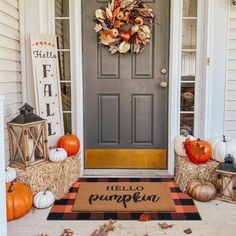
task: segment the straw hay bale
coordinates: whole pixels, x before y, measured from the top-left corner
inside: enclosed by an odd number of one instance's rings
[[[17,180],[25,184],[31,188],[34,194],[40,191],[44,191],[47,189],[54,193],[56,199],[61,199],[68,191],[70,187],[74,182],[78,180],[80,173],[80,168],[79,159],[77,156],[66,158],[63,162],[53,163],[55,162],[50,162],[40,165],[33,166],[33,167],[26,171],[21,170],[16,168],[17,174]]]
[[[211,160],[206,163],[198,165],[191,162],[188,158],[184,157],[177,157],[176,170],[175,179],[176,183],[180,186],[181,191],[186,191],[187,186],[190,181],[195,180],[208,181],[215,185],[216,185],[217,179],[216,170],[219,164],[218,162]]]

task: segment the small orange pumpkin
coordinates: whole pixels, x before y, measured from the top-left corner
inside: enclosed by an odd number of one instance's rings
[[[57,143],[57,147],[60,148],[64,148],[66,151],[68,156],[72,156],[77,154],[79,152],[80,148],[80,142],[78,138],[74,135],[70,134],[66,134],[61,137],[60,138]]]
[[[33,194],[30,188],[23,184],[18,182],[14,183],[13,182],[11,183],[7,183],[6,186],[6,192],[7,190],[6,197],[7,217],[7,221],[10,221],[14,219],[19,218],[26,214],[28,212],[29,212],[32,207],[33,201]]]

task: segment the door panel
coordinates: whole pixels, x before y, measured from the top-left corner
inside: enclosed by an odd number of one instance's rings
[[[153,145],[153,115],[154,117],[153,108],[153,96],[152,94],[150,95],[132,95],[132,117],[131,121],[132,131],[132,144],[134,145],[138,145],[142,144],[145,145],[150,144],[148,145]]]
[[[82,0],[83,54],[84,92],[84,109],[85,139],[85,168],[117,168],[121,166],[118,162],[123,162],[125,168],[134,168],[131,166],[132,161],[127,159],[128,153],[132,154],[131,150],[135,150],[135,156],[140,149],[139,159],[139,168],[167,168],[166,153],[168,137],[167,138],[168,102],[168,89],[161,88],[159,84],[163,80],[168,81],[168,72],[165,76],[160,73],[161,68],[168,67],[169,41],[169,0],[149,0],[145,1],[153,10],[155,17],[155,21],[152,27],[152,37],[151,42],[141,54],[119,54],[111,55],[108,48],[98,43],[97,35],[94,29],[95,24],[93,20],[95,10],[101,7],[107,5],[107,0]],[[118,160],[114,165],[108,164],[106,153],[110,156],[109,163],[113,163]],[[150,150],[156,150],[149,153]],[[122,154],[125,158],[120,157]]]
[[[119,79],[120,77],[120,58],[118,54],[117,54],[112,57],[110,57],[109,52],[108,54],[107,48],[100,46],[98,48],[98,57],[97,59],[99,72],[98,77],[100,79]],[[107,58],[109,55],[109,59],[107,62]]]
[[[132,57],[132,78],[135,79],[154,79],[154,53],[155,55],[154,49],[153,40],[156,41],[152,38],[149,46],[140,54],[133,54]],[[154,29],[155,31],[155,27],[152,27],[153,29],[152,28],[153,38],[155,34]]]
[[[99,125],[98,123],[99,131],[99,145],[108,145],[112,144],[117,145],[119,144],[120,134],[119,136],[120,126],[120,122],[119,118],[120,116],[119,107],[120,109],[119,95],[110,95],[104,94],[106,95],[99,95],[99,102],[98,109],[99,115],[98,113],[99,119]]]

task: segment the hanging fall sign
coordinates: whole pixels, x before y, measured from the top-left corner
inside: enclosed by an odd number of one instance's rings
[[[132,52],[137,53],[141,53],[144,49],[147,44],[150,43],[151,35],[151,26],[154,17],[153,12],[149,7],[140,0],[111,0],[108,5],[105,9],[97,9],[95,12],[96,20],[95,18],[96,23],[95,30],[98,34],[99,40],[100,43],[109,47],[109,51],[113,54],[117,52],[122,53]]]

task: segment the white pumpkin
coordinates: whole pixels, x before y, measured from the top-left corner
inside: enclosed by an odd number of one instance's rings
[[[184,146],[184,144],[183,144],[187,139],[192,140],[196,140],[193,136],[189,135],[181,135],[177,137],[176,137],[174,145],[175,151],[178,156],[185,157],[187,156]]]
[[[61,148],[55,148],[51,150],[50,149],[49,155],[49,159],[53,162],[59,162],[65,160],[67,157],[67,153],[65,149]]]
[[[5,170],[5,182],[8,183],[14,181],[16,178],[16,170],[14,168],[10,167],[6,167]]]
[[[54,195],[52,192],[47,190],[48,191],[41,192],[37,192],[39,193],[35,194],[34,199],[34,206],[39,209],[44,209],[49,207],[53,204],[55,200]]]
[[[224,134],[222,139],[218,138],[212,139],[208,142],[211,144],[213,152],[212,159],[220,162],[224,162],[224,159],[227,154],[230,154],[236,157],[236,140],[234,139],[225,138]]]

